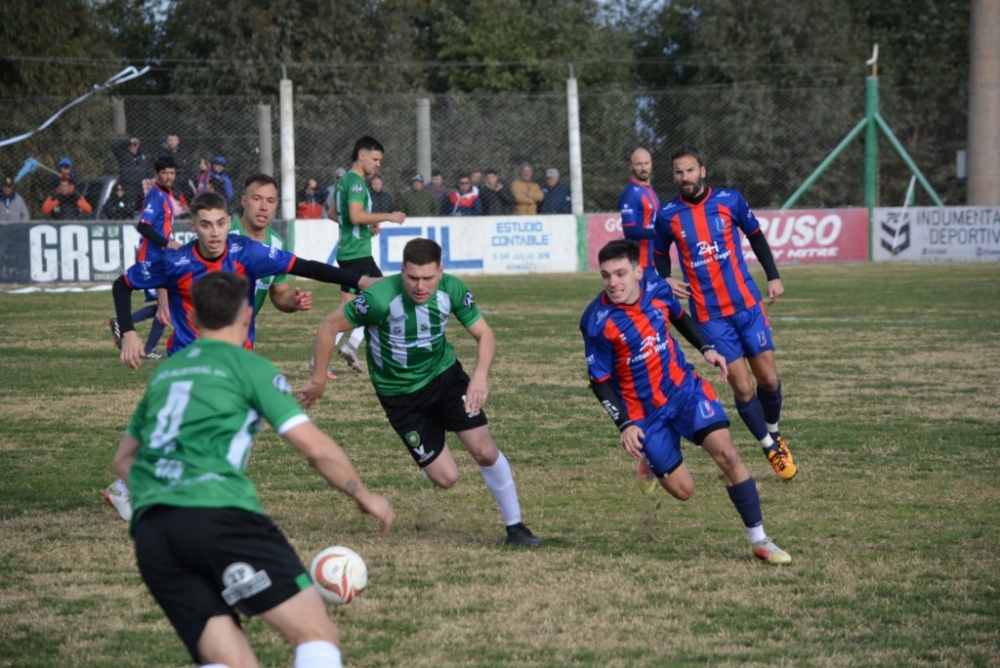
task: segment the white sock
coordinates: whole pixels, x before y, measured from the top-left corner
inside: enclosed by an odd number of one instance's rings
[[[499,452],[498,460],[490,467],[480,467],[480,471],[486,485],[496,501],[507,526],[518,524],[521,520],[521,514],[516,487],[509,464],[503,453]]]
[[[335,340],[335,347],[339,347],[340,341],[342,340],[344,333],[339,331],[336,335]]]
[[[115,481],[114,485],[117,490],[125,497],[129,497],[129,491],[127,485],[123,479],[120,478]]]
[[[776,444],[772,437],[768,433],[764,438],[759,440],[760,445],[763,449],[768,450],[774,448]]]
[[[777,421],[776,423],[766,423],[766,426],[770,434],[771,433],[779,433],[779,429]]]
[[[327,641],[318,640],[304,643],[297,646],[295,650],[294,668],[342,668],[341,652],[337,646]]]
[[[767,538],[766,532],[764,530],[763,525],[752,527],[748,527],[747,530],[749,540],[751,544],[759,542]]]

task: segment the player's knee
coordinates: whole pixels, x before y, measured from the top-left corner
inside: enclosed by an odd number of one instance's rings
[[[665,486],[668,492],[675,498],[680,501],[687,501],[693,496],[694,490],[693,482],[690,484],[678,485],[672,488]]]
[[[437,487],[444,489],[450,488],[459,480],[459,472],[457,468],[451,469],[442,469],[431,472],[425,470],[430,481]]]

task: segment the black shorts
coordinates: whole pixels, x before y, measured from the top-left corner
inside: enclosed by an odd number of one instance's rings
[[[460,432],[487,425],[487,418],[484,410],[472,417],[466,412],[464,406],[469,377],[457,360],[454,365],[433,379],[428,385],[413,393],[393,396],[378,396],[391,425],[408,448],[411,455],[420,467],[425,467],[435,460],[445,446],[445,431]]]
[[[372,257],[367,255],[367,257],[344,261],[342,262],[338,260],[337,264],[340,268],[358,273],[364,276],[375,277],[382,277],[383,274]],[[359,291],[344,284],[341,284],[341,291],[347,293],[357,294]]]
[[[312,585],[305,568],[283,534],[268,517],[237,508],[185,508],[159,505],[146,510],[139,519],[135,532],[135,552],[142,579],[196,662],[200,661],[196,647],[210,617],[230,614],[238,624],[237,611],[249,616],[268,611]]]

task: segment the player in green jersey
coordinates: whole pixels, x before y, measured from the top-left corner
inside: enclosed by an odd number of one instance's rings
[[[279,205],[279,187],[276,179],[268,174],[258,173],[250,176],[246,179],[244,192],[240,199],[245,213],[242,218],[233,217],[231,233],[249,237],[266,245],[286,250],[284,241],[271,227]],[[268,296],[277,309],[286,313],[310,309],[312,305],[312,294],[297,287],[293,291],[287,282],[288,274],[281,274],[257,279],[254,303],[254,312],[258,314]]]
[[[201,338],[156,368],[115,454],[112,467],[129,482],[135,510],[131,521],[137,564],[144,582],[197,663],[236,666],[259,665],[235,614],[258,615],[295,646],[295,666],[341,666],[338,630],[302,564],[280,530],[265,515],[255,489],[244,473],[261,416],[287,441],[298,450],[329,484],[353,499],[361,511],[378,520],[385,535],[395,519],[389,501],[367,490],[343,450],[308,419],[293,397],[287,380],[271,362],[243,348],[251,319],[247,280],[233,273],[221,271],[207,275],[192,286],[192,300]]]
[[[377,278],[383,275],[372,256],[372,237],[379,233],[380,225],[384,222],[403,223],[406,216],[401,210],[388,213],[372,213],[372,201],[366,182],[379,171],[385,148],[378,140],[370,136],[364,136],[356,141],[352,154],[352,167],[336,184],[334,194],[335,207],[331,209],[330,218],[339,221],[340,233],[336,257],[339,267]],[[361,328],[356,328],[341,346],[342,333],[338,334],[336,342],[339,353],[356,372],[363,373],[363,368],[358,359],[358,350],[364,335]],[[356,293],[345,285],[342,290],[342,305],[350,301]]]
[[[506,543],[535,548],[541,543],[522,522],[516,487],[508,461],[492,440],[483,408],[488,397],[487,375],[496,355],[496,337],[476,306],[473,294],[461,279],[443,272],[441,247],[430,239],[413,239],[404,246],[402,271],[366,289],[353,300],[326,317],[318,329],[315,352],[316,367],[310,380],[299,392],[301,404],[308,408],[323,394],[326,380],[321,370],[333,353],[336,333],[364,326],[369,376],[389,421],[429,480],[441,488],[450,488],[460,475],[455,461],[445,441],[445,431],[453,431],[480,468],[484,482],[496,501],[507,526]],[[453,314],[477,342],[477,359],[471,377],[465,372],[445,334],[448,318]]]

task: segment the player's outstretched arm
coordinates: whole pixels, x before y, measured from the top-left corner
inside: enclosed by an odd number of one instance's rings
[[[329,484],[353,499],[360,510],[378,520],[381,526],[380,532],[383,536],[388,533],[394,521],[394,513],[388,500],[371,492],[365,487],[347,455],[337,443],[310,422],[303,422],[282,435],[286,440],[304,455],[307,460]]]
[[[470,381],[467,388],[465,409],[467,413],[474,414],[478,413],[485,404],[488,398],[488,374],[495,358],[497,343],[492,330],[483,317],[481,317],[467,329],[478,343],[476,364],[470,377]]]
[[[296,256],[295,260],[287,273],[324,282],[345,285],[355,288],[359,288],[359,282],[362,277],[361,274],[315,261],[304,259]]]
[[[299,388],[295,393],[298,397],[300,405],[306,409],[310,408],[324,393],[326,381],[326,370],[332,357],[337,333],[350,331],[355,327],[346,318],[341,307],[326,316],[319,326],[315,344],[313,362],[313,374],[303,387]]]
[[[272,304],[280,311],[287,313],[291,313],[302,310],[310,310],[312,306],[312,293],[308,291],[304,291],[298,286],[294,290],[286,283],[280,283],[275,285],[271,285],[268,292]]]
[[[121,333],[122,340],[120,360],[127,366],[133,369],[138,369],[143,357],[144,347],[142,342],[135,331],[131,313],[131,296],[132,290],[129,286],[123,274],[113,283],[112,292],[115,306],[116,316]]]

